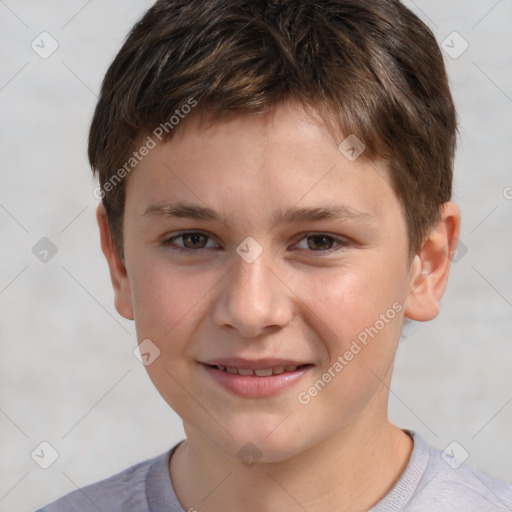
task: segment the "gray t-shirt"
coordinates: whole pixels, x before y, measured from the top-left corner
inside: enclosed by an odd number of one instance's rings
[[[429,446],[417,433],[406,431],[414,439],[414,446],[410,460],[400,479],[387,495],[367,512],[485,512],[512,511],[512,485],[495,479],[473,469],[465,463],[460,465],[453,456],[453,451],[448,453],[442,458],[442,452]],[[137,464],[116,475],[94,484],[72,492],[36,512],[186,512],[177,499],[169,476],[168,463],[177,446],[157,457]]]

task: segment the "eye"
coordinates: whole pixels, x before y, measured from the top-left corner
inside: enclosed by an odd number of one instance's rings
[[[297,247],[308,250],[311,252],[316,252],[325,254],[334,252],[348,245],[350,243],[346,239],[329,235],[324,233],[316,233],[312,234],[308,234],[302,238]],[[299,247],[302,242],[305,242],[305,246]]]
[[[218,247],[218,244],[215,244],[212,240],[213,246],[207,247],[206,245],[210,237],[202,232],[184,232],[173,236],[165,240],[164,243],[166,245],[170,245],[172,249],[183,251],[190,251],[214,247]],[[181,239],[182,239],[183,245],[177,245],[175,241]]]

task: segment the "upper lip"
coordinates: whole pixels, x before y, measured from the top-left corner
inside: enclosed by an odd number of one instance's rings
[[[291,366],[300,366],[312,363],[290,359],[277,359],[271,358],[252,360],[241,358],[226,357],[228,358],[220,358],[204,361],[202,363],[211,366],[222,366],[243,369],[264,369]]]

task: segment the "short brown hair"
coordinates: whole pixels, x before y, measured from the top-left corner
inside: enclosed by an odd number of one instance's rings
[[[88,152],[93,171],[99,173],[102,196],[117,251],[123,256],[122,233],[126,183],[127,163],[142,140],[163,123],[167,123],[161,138],[168,140],[187,123],[184,115],[174,130],[169,120],[194,99],[196,111],[224,118],[229,115],[266,112],[284,100],[295,99],[314,109],[327,121],[332,120],[341,134],[357,136],[366,146],[364,155],[368,158],[382,157],[388,159],[392,184],[404,210],[411,257],[419,251],[425,236],[438,220],[440,206],[451,198],[453,161],[457,129],[455,112],[441,52],[431,31],[417,16],[396,0],[158,0],[133,28],[107,72],[91,125]]]

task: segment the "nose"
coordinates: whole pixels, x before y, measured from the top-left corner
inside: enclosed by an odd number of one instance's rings
[[[236,254],[234,265],[231,270],[223,281],[222,290],[217,299],[213,309],[213,319],[216,325],[224,329],[236,330],[239,336],[246,338],[254,338],[280,328],[284,327],[290,323],[293,314],[292,303],[289,296],[291,292],[275,272],[270,268],[263,254],[252,263],[248,263]]]

